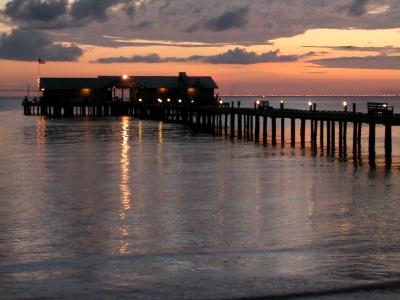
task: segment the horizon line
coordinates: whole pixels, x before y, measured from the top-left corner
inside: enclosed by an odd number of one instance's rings
[[[400,97],[400,93],[376,93],[372,94],[356,93],[336,94],[332,93],[320,93],[316,94],[302,93],[292,93],[288,94],[272,93],[271,94],[267,93],[217,93],[215,94],[221,97],[257,97],[261,98],[270,97]],[[0,93],[2,92],[7,93],[14,93],[27,92],[27,89],[0,89]],[[0,95],[0,97],[17,97],[19,96],[4,95]],[[35,94],[35,89],[32,89],[31,92]]]
[[[218,95],[221,97],[400,97],[400,93],[395,93],[373,94],[361,94],[357,93],[351,94],[324,94],[326,93],[320,94],[254,94],[248,93],[244,94],[236,93],[223,93]]]

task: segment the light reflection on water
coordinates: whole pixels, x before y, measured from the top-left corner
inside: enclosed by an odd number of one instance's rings
[[[0,279],[0,298],[56,297],[64,299],[81,298],[215,298],[268,295],[336,289],[361,284],[380,283],[399,279],[400,253],[399,221],[400,207],[399,169],[395,168],[370,170],[367,166],[354,167],[350,164],[312,155],[298,148],[262,147],[196,132],[183,126],[128,118],[57,120],[22,116],[16,111],[0,111]]]
[[[119,214],[121,221],[121,238],[119,250],[120,254],[125,254],[128,252],[128,248],[129,244],[123,239],[129,235],[128,229],[128,225],[124,222],[126,218],[127,211],[131,208],[131,190],[129,185],[129,181],[130,159],[129,153],[130,145],[129,147],[130,127],[130,117],[122,117],[121,122],[121,156],[120,160],[121,178],[120,182],[121,204],[121,210]]]

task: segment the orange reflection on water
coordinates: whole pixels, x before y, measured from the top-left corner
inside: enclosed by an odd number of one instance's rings
[[[139,146],[142,146],[143,132],[143,125],[142,121],[139,121],[138,124],[138,132],[139,142]]]
[[[135,151],[141,158],[143,154],[143,141],[144,129],[143,122],[141,121],[137,121],[136,126],[138,131],[137,132],[137,139],[135,138],[136,142],[137,140],[137,145],[135,149]],[[143,165],[143,160],[139,159],[140,160],[135,161],[135,168],[140,172],[142,171]]]
[[[128,252],[128,243],[126,241],[122,240],[120,240],[119,248],[119,252],[121,255],[129,253]]]
[[[43,152],[45,148],[46,140],[45,134],[46,130],[46,121],[45,117],[42,116],[37,119],[37,124],[38,122],[36,129],[37,138],[37,142],[38,152]]]
[[[128,228],[128,226],[126,225],[124,225],[120,227],[120,232],[122,236],[126,236],[129,235]]]
[[[130,120],[129,117],[124,117],[121,122],[121,145],[120,168],[120,190],[121,196],[120,196],[122,208],[121,215],[120,213],[121,219],[125,219],[126,211],[130,209],[131,205],[130,201],[131,191],[129,185],[129,168],[130,164],[129,153],[130,148],[129,143]]]
[[[158,135],[157,154],[157,158],[158,170],[161,176],[164,169],[164,163],[163,154],[164,148],[163,150],[164,138],[164,124],[163,122],[159,122],[158,127]]]
[[[129,184],[129,176],[130,158],[129,154],[130,150],[129,142],[130,132],[130,117],[123,117],[121,121],[121,137],[120,170],[120,181],[119,185],[120,189],[120,195],[121,209],[119,215],[121,221],[125,221],[127,212],[131,207],[131,190]],[[118,248],[121,255],[128,253],[128,244],[126,240],[121,240]],[[120,226],[120,231],[121,237],[125,237],[129,235],[128,227],[125,223]]]
[[[158,131],[158,140],[159,144],[163,144],[164,140],[164,129],[163,124],[164,126],[163,122],[159,122]]]

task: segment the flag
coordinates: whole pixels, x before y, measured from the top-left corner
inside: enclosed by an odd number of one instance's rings
[[[38,64],[45,64],[46,62],[47,61],[40,59],[42,58],[38,58]]]

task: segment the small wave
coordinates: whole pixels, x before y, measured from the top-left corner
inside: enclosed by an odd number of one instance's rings
[[[400,280],[392,280],[394,281],[381,282],[377,282],[365,284],[355,285],[347,287],[342,287],[330,289],[321,290],[313,291],[307,291],[291,293],[287,293],[271,295],[250,297],[230,298],[232,300],[258,300],[281,299],[307,299],[312,297],[315,298],[319,297],[338,296],[342,297],[346,295],[354,295],[362,293],[371,292],[386,292],[390,291],[394,292],[400,289]]]

